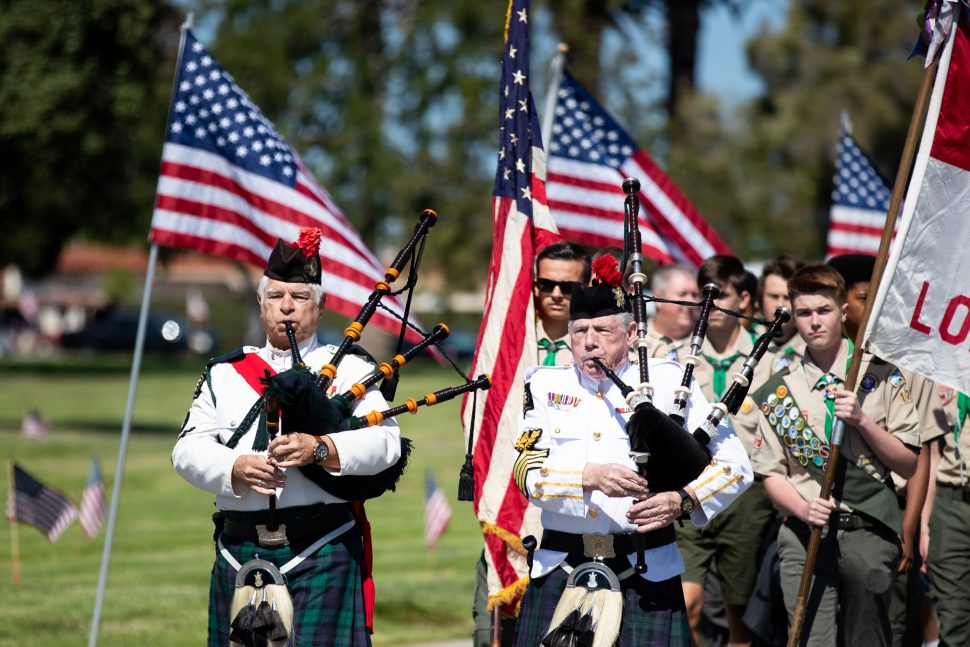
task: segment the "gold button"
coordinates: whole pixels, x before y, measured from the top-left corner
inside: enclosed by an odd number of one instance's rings
[[[550,471],[546,468],[541,468],[540,471],[540,475],[543,476],[548,476],[549,472]]]
[[[714,466],[717,465],[717,461],[716,459],[712,459],[710,465]]]
[[[559,434],[560,432],[560,428],[554,428],[553,432],[556,434]]]
[[[605,395],[604,393],[597,391],[595,395],[596,398],[601,400],[604,399]]]
[[[595,431],[592,435],[594,440],[598,441],[599,439],[600,441],[601,434],[599,431]]]
[[[725,474],[729,474],[731,473],[732,469],[730,465],[725,465],[722,469],[723,473]]]
[[[593,509],[590,509],[589,512],[589,516],[593,518],[596,518],[598,515],[599,514],[597,510]]]

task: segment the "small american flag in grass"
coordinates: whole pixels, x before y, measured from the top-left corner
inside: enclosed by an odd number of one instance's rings
[[[54,542],[78,515],[78,509],[69,497],[44,485],[17,465],[12,463],[12,486],[8,494],[7,511],[8,520],[33,525],[46,535],[50,542]]]
[[[100,462],[97,458],[92,458],[88,480],[84,489],[80,506],[79,522],[85,534],[89,537],[94,537],[106,519],[105,491]]]
[[[424,517],[425,539],[428,550],[434,548],[442,534],[446,531],[452,516],[452,512],[444,493],[438,485],[431,470],[426,471],[426,492]]]

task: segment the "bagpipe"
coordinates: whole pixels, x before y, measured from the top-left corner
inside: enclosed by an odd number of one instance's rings
[[[379,364],[376,369],[342,393],[327,396],[342,361],[360,338],[362,331],[386,295],[394,296],[412,288],[416,282],[418,266],[428,232],[439,217],[433,210],[424,210],[410,238],[385,272],[385,280],[379,282],[358,314],[344,332],[345,336],[330,359],[316,375],[304,364],[294,335],[288,321],[286,325],[292,358],[292,368],[275,375],[268,374],[261,380],[264,384],[263,399],[267,417],[267,425],[282,418],[282,433],[303,431],[316,435],[348,433],[376,424],[407,411],[416,412],[418,407],[448,400],[461,393],[490,387],[490,379],[485,374],[472,381],[452,363],[453,368],[465,379],[464,384],[428,394],[419,401],[408,399],[406,404],[381,412],[374,412],[363,418],[352,415],[357,402],[376,382],[396,380],[399,369],[421,352],[447,338],[450,332],[446,325],[438,324],[417,343],[401,353],[408,308],[402,317],[383,308],[403,321],[398,353],[390,361]],[[334,496],[350,501],[371,499],[393,490],[406,469],[412,445],[410,440],[402,436],[400,458],[394,465],[374,475],[335,475],[316,463],[299,467],[303,475]],[[392,292],[390,286],[410,261],[408,284],[398,292]],[[275,502],[270,498],[271,510]]]
[[[625,195],[625,235],[622,274],[628,259],[633,269],[629,279],[633,289],[632,310],[637,329],[636,347],[640,382],[635,388],[627,384],[599,360],[593,360],[620,390],[634,411],[626,426],[630,444],[630,457],[636,465],[638,473],[649,481],[651,490],[657,492],[678,490],[694,480],[711,462],[710,442],[717,434],[717,427],[727,414],[736,414],[747,394],[755,368],[768,349],[771,339],[782,334],[781,326],[792,317],[786,308],[778,308],[766,331],[757,341],[752,352],[720,401],[714,404],[706,420],[691,433],[686,433],[685,422],[694,369],[706,334],[708,319],[720,290],[714,284],[705,285],[703,301],[697,303],[680,301],[676,303],[700,308],[700,315],[694,327],[681,386],[677,387],[669,415],[653,404],[654,389],[649,379],[649,342],[647,338],[646,301],[667,301],[643,294],[646,277],[642,272],[642,255],[638,219],[640,182],[629,177],[622,186]],[[646,570],[642,537],[639,533],[635,538],[637,553],[636,571],[641,573]],[[728,314],[741,316],[730,311],[722,310]]]

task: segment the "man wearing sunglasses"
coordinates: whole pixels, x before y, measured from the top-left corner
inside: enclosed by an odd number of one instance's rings
[[[590,258],[581,246],[563,241],[546,246],[537,254],[536,275],[533,291],[536,305],[537,320],[537,364],[551,366],[572,363],[572,358],[567,329],[569,317],[570,299],[574,288],[588,283],[590,276]]]

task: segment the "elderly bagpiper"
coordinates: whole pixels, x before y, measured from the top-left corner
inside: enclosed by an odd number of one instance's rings
[[[319,229],[302,229],[298,243],[276,242],[256,292],[267,340],[263,347],[245,347],[209,362],[196,387],[192,404],[172,453],[174,467],[190,484],[215,494],[216,553],[211,578],[208,644],[369,646],[366,595],[368,588],[360,508],[324,489],[309,477],[314,469],[334,475],[361,476],[379,474],[398,464],[403,449],[396,424],[390,420],[361,432],[336,433],[334,418],[301,416],[298,428],[287,428],[286,412],[277,420],[273,410],[261,405],[268,377],[292,369],[300,357],[309,368],[329,364],[336,348],[319,344],[316,331],[325,301],[319,253]],[[344,359],[330,391],[342,392],[372,372],[373,364],[351,354]],[[384,398],[371,386],[357,402],[353,412],[386,409]],[[273,439],[276,424],[281,434]]]
[[[680,580],[684,567],[671,524],[678,519],[703,526],[752,483],[751,467],[741,444],[727,423],[719,425],[710,446],[711,461],[699,476],[675,491],[662,491],[638,474],[625,426],[635,413],[603,366],[627,384],[637,386],[639,372],[629,359],[628,349],[637,339],[637,327],[628,311],[630,299],[618,288],[602,282],[594,287],[575,289],[571,300],[569,329],[574,365],[558,367],[536,367],[527,373],[514,480],[526,496],[541,509],[543,534],[532,564],[530,585],[523,599],[515,643],[519,646],[578,644],[636,646],[649,644],[690,645],[690,640]],[[650,359],[649,364],[657,409],[669,410],[684,369],[670,360]],[[687,430],[702,424],[712,408],[696,387],[691,391],[686,410]],[[642,574],[635,572],[637,543],[644,549]]]

